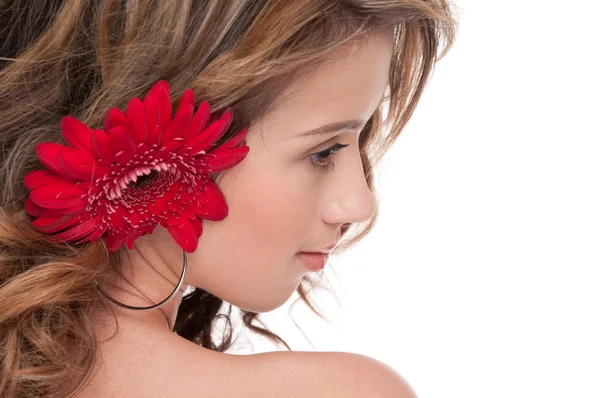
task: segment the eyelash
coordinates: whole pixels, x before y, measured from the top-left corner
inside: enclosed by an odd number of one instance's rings
[[[335,165],[333,161],[332,157],[335,153],[350,145],[348,144],[345,145],[337,143],[329,148],[325,150],[310,155],[313,166],[320,170],[323,174],[327,174],[333,171]],[[314,160],[314,156],[318,156],[325,159],[324,160],[328,163],[322,164],[317,160]]]

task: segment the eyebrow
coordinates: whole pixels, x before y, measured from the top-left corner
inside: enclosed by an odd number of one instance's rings
[[[349,120],[331,123],[299,134],[299,136],[318,136],[332,133],[337,132],[344,130],[350,130],[362,128],[366,123],[366,121],[356,119],[352,119],[354,120]]]

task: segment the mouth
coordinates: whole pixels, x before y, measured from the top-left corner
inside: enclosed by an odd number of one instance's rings
[[[306,269],[314,272],[323,269],[329,258],[329,253],[313,252],[298,252],[296,255],[302,262]]]

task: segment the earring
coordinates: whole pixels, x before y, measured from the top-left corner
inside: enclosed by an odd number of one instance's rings
[[[183,282],[184,278],[187,268],[187,252],[183,251],[184,256],[183,263],[183,270],[180,278],[178,283],[176,287],[170,295],[159,303],[149,306],[145,307],[141,307],[131,306],[124,304],[114,299],[101,289],[97,281],[94,279],[97,288],[108,300],[121,307],[132,310],[149,310],[160,307],[171,299],[176,293],[180,288]]]

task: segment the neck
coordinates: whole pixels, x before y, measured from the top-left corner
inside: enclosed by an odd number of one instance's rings
[[[159,256],[152,246],[137,242],[133,251],[123,251],[120,255],[122,275],[112,281],[97,281],[103,291],[114,299],[129,306],[142,307],[151,306],[162,301],[170,295],[175,289],[183,271],[183,258],[173,258],[165,259]],[[106,299],[112,313],[125,322],[143,323],[154,329],[158,328],[173,331],[178,309],[187,285],[182,285],[175,295],[165,303],[156,308],[148,310],[133,310],[124,308]],[[179,257],[183,257],[180,251]]]

